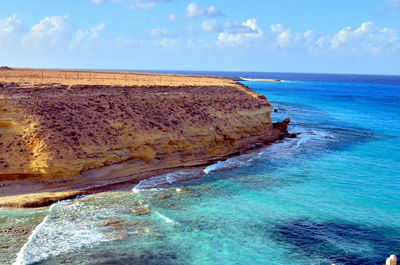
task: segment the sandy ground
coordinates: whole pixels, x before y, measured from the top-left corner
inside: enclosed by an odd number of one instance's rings
[[[136,73],[116,71],[100,71],[78,70],[69,70],[21,69],[16,69],[8,70],[6,69],[0,70],[0,82],[6,83],[15,82],[28,87],[33,85],[46,84],[77,85],[99,85],[122,86],[149,86],[153,85],[162,86],[179,86],[183,85],[187,86],[194,85],[202,86],[227,85],[231,85],[235,83],[232,79],[221,77],[213,77],[189,75],[164,74],[146,73]]]

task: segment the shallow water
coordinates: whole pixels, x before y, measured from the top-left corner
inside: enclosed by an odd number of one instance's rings
[[[8,255],[18,259],[16,264],[300,264],[382,264],[390,254],[400,254],[400,137],[400,77],[261,74],[246,75],[246,77],[284,79],[290,82],[243,82],[267,97],[278,111],[273,113],[273,120],[291,119],[290,131],[298,134],[298,138],[286,140],[254,153],[240,156],[201,170],[189,170],[160,176],[140,182],[131,192],[100,194],[54,205],[48,210],[0,210],[1,226],[26,227],[28,232],[37,227],[28,240],[29,234],[21,236],[18,244],[12,243],[7,250]],[[28,225],[32,219],[35,225]]]

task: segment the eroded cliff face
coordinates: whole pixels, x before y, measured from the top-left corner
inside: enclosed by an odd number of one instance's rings
[[[129,160],[138,160],[144,165],[174,156],[174,164],[189,163],[200,159],[213,158],[227,155],[258,141],[271,140],[275,137],[270,117],[272,107],[265,98],[239,85],[228,87],[109,87],[105,86],[39,87],[28,89],[10,87],[2,93],[0,119],[1,141],[0,148],[1,178],[7,178],[31,176],[52,177],[75,176],[81,172]]]
[[[84,181],[92,179],[115,179],[151,170],[204,164],[227,156],[247,148],[256,143],[275,140],[281,136],[283,132],[273,128],[270,116],[272,108],[266,98],[239,84],[230,84],[226,86],[186,86],[144,87],[96,86],[78,85],[74,86],[52,85],[43,85],[24,89],[13,83],[5,88],[0,88],[0,180],[24,179],[28,178],[48,180],[71,179]]]

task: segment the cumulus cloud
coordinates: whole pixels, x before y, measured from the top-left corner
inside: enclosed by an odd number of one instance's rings
[[[304,32],[295,32],[291,29],[286,27],[282,24],[272,24],[270,28],[269,36],[271,41],[270,48],[289,49],[304,49],[311,50],[315,49],[316,35],[312,30],[308,30]]]
[[[330,35],[318,34],[311,30],[303,32],[295,32],[281,24],[270,25],[269,38],[267,43],[269,48],[277,48],[283,50],[293,49],[302,50],[314,53],[337,54],[349,56],[367,54],[383,54],[392,52],[396,50],[400,50],[400,38],[398,30],[382,27],[371,22],[363,22],[360,26],[355,28],[348,26],[341,29],[336,34]]]
[[[185,17],[190,18],[192,18],[202,16],[216,17],[219,16],[225,16],[222,12],[215,7],[213,6],[211,6],[206,9],[198,7],[199,6],[195,3],[189,3],[185,11]]]
[[[20,41],[21,36],[27,33],[29,29],[28,28],[28,27],[24,22],[20,20],[16,14],[15,14],[5,19],[1,20],[0,21],[0,46],[13,45],[18,44]]]
[[[258,25],[256,18],[252,18],[247,20],[240,24],[232,23],[226,23],[224,26],[224,32],[222,32],[217,36],[218,40],[217,45],[230,45],[243,44],[250,40],[259,38],[263,36],[263,31],[260,25]]]
[[[349,56],[365,54],[386,54],[391,52],[400,50],[400,36],[397,30],[379,26],[372,22],[364,22],[360,26],[355,28],[348,26],[343,28],[336,33],[332,35],[319,34],[311,30],[307,30],[304,32],[295,32],[293,29],[286,27],[282,24],[272,24],[265,30],[257,23],[256,19],[249,19],[242,23],[235,23],[227,22],[218,26],[215,20],[204,21],[202,25],[203,32],[217,32],[222,31],[218,34],[216,44],[221,47],[242,45],[263,48],[269,51],[278,50],[290,50],[298,52],[322,53],[327,54],[337,54]]]
[[[375,53],[387,52],[400,49],[400,38],[397,30],[378,26],[372,22],[363,22],[359,28],[346,27],[342,29],[336,34],[332,36],[322,36],[317,40],[316,44],[319,48],[336,50],[344,52],[357,53],[364,51]]]
[[[89,30],[78,30],[74,39],[70,42],[69,47],[71,49],[80,48],[84,49],[88,49],[92,47],[94,45],[95,41],[95,40],[99,38],[99,33],[107,28],[105,23],[102,23],[94,27]]]
[[[63,16],[57,16],[47,17],[42,20],[31,28],[28,33],[23,36],[21,41],[24,48],[29,49],[46,49],[46,47],[59,47],[64,45],[70,41],[75,27],[68,15]]]
[[[79,29],[78,30],[68,15],[62,16],[57,16],[45,17],[36,24],[29,28],[17,15],[13,15],[5,19],[0,19],[0,47],[3,47],[3,51],[16,51],[19,49],[23,49],[30,52],[39,52],[64,51],[68,49],[72,50],[77,49],[88,49],[94,46],[100,39],[100,32],[104,31],[107,25],[103,23],[87,30]]]
[[[206,32],[215,32],[222,31],[218,34],[216,44],[221,47],[232,46],[241,46],[254,47],[270,51],[279,51],[306,52],[313,53],[350,56],[380,54],[388,54],[394,51],[400,51],[400,36],[397,30],[379,26],[371,22],[364,22],[358,27],[344,27],[336,33],[332,35],[319,34],[311,30],[307,30],[303,32],[295,32],[293,29],[286,27],[282,24],[274,24],[263,30],[261,26],[257,23],[256,19],[249,19],[242,23],[227,23],[219,25],[213,20],[203,22],[202,29]]]

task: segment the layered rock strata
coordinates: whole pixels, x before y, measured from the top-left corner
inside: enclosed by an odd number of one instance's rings
[[[156,172],[174,168],[200,165],[210,163],[249,148],[255,144],[273,141],[286,134],[286,126],[273,126],[270,115],[272,107],[265,97],[240,84],[229,80],[226,85],[188,86],[126,86],[46,84],[24,87],[16,83],[2,83],[0,90],[0,197],[0,206],[37,206],[35,197],[46,198],[44,204],[50,204],[55,199],[74,196],[92,189],[95,182],[97,186],[114,184],[133,179],[137,181],[149,175],[145,173]]]

